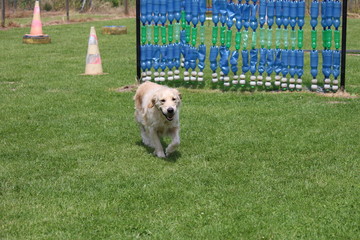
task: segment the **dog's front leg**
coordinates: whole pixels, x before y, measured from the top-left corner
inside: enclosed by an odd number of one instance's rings
[[[176,149],[180,144],[179,128],[175,128],[170,131],[170,136],[172,137],[172,141],[168,146],[166,149],[166,156],[167,156],[176,150]]]
[[[166,157],[159,137],[157,131],[156,131],[153,129],[151,129],[150,132],[151,139],[153,144],[152,144],[155,149],[154,153],[157,157],[164,158]]]
[[[153,147],[149,138],[147,130],[144,126],[140,126],[142,140],[144,144],[150,147]]]

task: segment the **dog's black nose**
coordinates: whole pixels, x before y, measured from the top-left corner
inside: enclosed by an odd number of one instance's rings
[[[171,107],[170,106],[167,110],[168,113],[174,113],[174,109]]]

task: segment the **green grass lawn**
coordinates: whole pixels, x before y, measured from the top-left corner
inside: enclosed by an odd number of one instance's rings
[[[360,126],[360,98],[331,98],[309,93],[226,92],[181,88],[183,103],[181,115],[181,146],[173,156],[165,160],[154,157],[151,150],[143,146],[133,115],[133,92],[120,93],[113,90],[123,86],[135,83],[135,19],[124,19],[113,21],[75,24],[44,27],[44,32],[51,36],[53,43],[46,45],[22,45],[22,36],[31,30],[24,27],[0,32],[0,215],[0,239],[224,239],[359,239],[360,233],[359,195]],[[97,30],[104,71],[110,74],[101,76],[83,76],[89,31],[93,24]],[[347,91],[353,95],[360,95],[359,56],[347,56]],[[357,40],[360,20],[349,19],[348,48],[359,49],[360,44]],[[118,36],[101,35],[101,27],[107,25],[126,25],[129,34]]]

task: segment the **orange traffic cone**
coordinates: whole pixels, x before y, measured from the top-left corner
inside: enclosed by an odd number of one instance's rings
[[[30,34],[28,34],[24,35],[23,40],[24,43],[50,43],[51,41],[49,35],[47,35],[43,34],[42,29],[42,24],[40,16],[40,10],[39,1],[36,1],[35,4],[33,15],[33,19],[32,21]]]
[[[90,35],[89,37],[87,54],[86,59],[85,75],[99,75],[104,74],[103,71],[101,58],[98,46],[98,41],[95,29],[95,27],[91,27],[90,31]]]

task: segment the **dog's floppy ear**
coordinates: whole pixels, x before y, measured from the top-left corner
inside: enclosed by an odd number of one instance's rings
[[[176,96],[178,96],[179,99],[182,100],[182,96],[180,92],[176,89],[174,89],[173,92]]]
[[[155,106],[156,100],[156,95],[154,95],[151,100],[149,104],[148,103],[148,108],[153,108]]]

